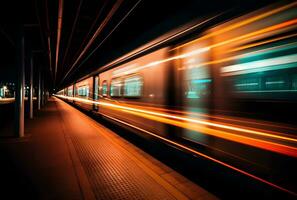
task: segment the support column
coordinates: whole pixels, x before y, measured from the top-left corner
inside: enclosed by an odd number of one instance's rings
[[[42,99],[41,103],[42,101],[42,106],[46,105],[45,104],[45,99],[44,92],[45,94],[44,87],[44,75],[42,74],[41,90],[41,101]]]
[[[42,109],[41,108],[41,69],[39,69],[38,76],[38,110]]]
[[[47,89],[45,89],[44,92],[44,103],[46,106],[47,102]]]
[[[17,38],[17,45],[16,49],[17,53],[16,57],[17,63],[17,79],[16,83],[15,100],[15,132],[16,136],[20,137],[24,137],[24,97],[25,77],[25,57],[24,52],[25,54],[24,45],[24,38],[23,29],[22,25],[20,25],[20,29]]]
[[[29,115],[30,119],[33,119],[33,56],[31,53],[30,60],[30,82],[29,89],[30,87],[29,98]]]

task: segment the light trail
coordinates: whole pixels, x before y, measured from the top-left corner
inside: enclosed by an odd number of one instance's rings
[[[200,63],[195,65],[193,68],[196,68],[209,65],[215,64],[219,64],[238,59],[250,57],[257,56],[261,54],[259,53],[266,54],[270,53],[273,51],[277,51],[278,49],[282,50],[282,48],[285,48],[290,46],[295,45],[297,44],[297,42],[293,42],[293,43],[286,44],[272,47],[270,47],[263,49],[242,54],[228,57],[226,58],[209,61]],[[178,68],[178,70],[183,70],[187,69],[184,67],[180,67],[182,68]],[[277,58],[279,58],[278,56]]]
[[[297,157],[297,148],[292,148],[292,147],[279,144],[262,140],[260,139],[252,138],[250,137],[219,130],[212,129],[205,126],[189,124],[188,123],[161,117],[136,112],[127,110],[121,110],[124,112],[128,113],[148,119],[164,123],[169,124],[183,128],[184,128],[209,135],[224,139],[243,144],[263,149],[283,154],[290,156]]]
[[[238,172],[242,174],[257,180],[268,185],[295,196],[297,196],[297,194],[285,188],[275,184],[271,182],[259,177],[240,169],[224,162],[209,156],[198,151],[188,147],[184,145],[173,141],[161,136],[146,130],[133,125],[108,115],[103,114],[103,116],[118,122],[126,125],[135,129],[143,132],[148,134],[165,142],[179,148],[198,156],[205,158],[221,165],[228,168]],[[96,125],[95,122],[94,125]]]
[[[160,39],[156,40],[158,41],[153,41],[148,44],[133,51],[123,56],[108,64],[100,68],[103,70],[105,70],[111,67],[118,65],[118,63],[120,63],[125,62],[125,61],[147,51],[163,44],[181,36],[190,31],[204,24],[209,22],[214,19],[222,15],[224,13],[220,13],[220,14],[214,16],[200,22],[184,30],[175,32],[174,33],[170,33]]]
[[[203,48],[197,49],[193,51],[187,52],[187,53],[176,56],[171,57],[169,58],[156,61],[151,62],[145,65],[137,67],[132,68],[134,69],[124,71],[114,75],[116,76],[127,75],[144,69],[149,67],[153,67],[163,63],[179,59],[188,57],[199,54],[204,53],[210,50],[210,48],[209,47],[205,47]],[[125,69],[124,67],[123,70]]]
[[[11,103],[15,101],[15,98],[0,98],[0,104],[7,104]]]
[[[296,34],[292,34],[280,37],[278,37],[273,39],[267,40],[260,42],[258,42],[250,44],[236,48],[232,49],[228,51],[226,51],[227,53],[232,52],[238,51],[254,47],[275,42],[286,39],[290,38],[295,37],[297,36],[297,32]]]
[[[114,104],[113,103],[101,102],[75,97],[67,97],[60,95],[55,95],[62,98],[81,102],[89,104],[93,104],[105,106],[113,109],[117,109],[122,111],[129,112],[132,114],[144,117],[149,119],[166,123],[185,128],[190,129],[214,136],[229,140],[271,151],[287,155],[288,156],[297,157],[297,148],[290,146],[258,138],[253,138],[248,136],[240,135],[243,133],[251,134],[251,135],[264,137],[268,139],[275,139],[295,144],[297,141],[297,139],[290,137],[282,135],[277,135],[266,132],[237,127],[211,122],[204,120],[200,120],[191,118],[168,114],[136,108]],[[219,128],[225,130],[225,131],[214,129],[208,127],[212,127]],[[234,131],[242,133],[240,134],[226,131]]]
[[[291,55],[283,56],[266,59],[258,60],[250,62],[222,67],[221,70],[222,73],[228,73],[228,75],[232,74],[231,72],[243,71],[240,73],[244,73],[244,71],[251,69],[261,68],[266,67],[271,70],[273,70],[267,67],[271,67],[273,67],[274,66],[287,64],[294,63],[297,61],[297,54],[293,54]]]
[[[158,65],[164,63],[171,61],[185,58],[204,53],[211,50],[211,49],[226,45],[230,43],[249,38],[266,33],[284,28],[290,26],[297,24],[297,19],[293,19],[293,20],[286,21],[282,23],[278,24],[265,28],[249,33],[227,40],[218,43],[205,47],[193,50],[194,51],[187,52],[183,54],[171,57],[164,59],[151,62],[142,66],[136,67],[132,69],[116,74],[114,75],[116,76],[127,75],[144,69],[149,67],[153,67]],[[200,64],[198,65],[200,66],[208,64],[215,64],[225,61],[223,62],[228,61],[240,56],[235,56],[228,58],[222,59],[218,61],[212,61]],[[239,55],[242,56],[244,55]],[[123,70],[125,69],[124,67]]]
[[[297,2],[293,2],[293,3],[283,6],[256,16],[239,22],[221,29],[206,35],[201,37],[197,39],[179,46],[174,49],[177,49],[195,43],[202,40],[210,38],[214,36],[219,35],[224,33],[235,29],[254,22],[265,18],[275,14],[286,10],[291,8],[295,6],[297,6]]]
[[[295,25],[297,23],[297,19],[293,19],[293,20],[286,21],[282,23],[278,24],[262,29],[249,33],[227,40],[224,41],[210,46],[210,48],[213,48],[228,44],[229,43],[237,41],[243,39],[252,38],[250,37],[255,37],[255,36],[270,32],[284,28],[290,26]]]
[[[290,126],[279,124],[273,123],[266,121],[261,121],[261,122],[250,119],[242,118],[227,116],[215,115],[211,115],[204,113],[186,111],[178,110],[167,109],[163,107],[158,107],[157,108],[155,104],[150,104],[138,102],[131,102],[130,104],[126,104],[126,103],[114,100],[110,101],[117,103],[121,103],[124,107],[125,105],[129,106],[134,103],[133,107],[141,109],[145,107],[147,109],[155,111],[159,111],[169,113],[175,113],[180,114],[186,116],[209,118],[217,120],[221,120],[233,122],[237,122],[241,123],[257,125],[266,126],[284,129],[289,130],[293,130],[297,132],[297,127]],[[296,136],[288,134],[284,134],[289,136],[287,137],[297,138]],[[268,132],[275,134],[279,134],[281,133],[270,131]]]
[[[5,104],[12,103],[16,100],[15,99],[14,97],[10,98],[0,98],[0,104]],[[25,102],[27,99],[28,101],[28,97],[24,97]],[[33,97],[33,100],[37,100],[37,97]]]

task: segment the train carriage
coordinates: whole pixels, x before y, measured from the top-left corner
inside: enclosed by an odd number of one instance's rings
[[[100,85],[99,96],[102,103],[111,103],[130,106],[131,107],[144,109],[147,107],[166,108],[167,104],[167,90],[170,86],[166,72],[170,66],[169,63],[152,63],[152,61],[166,59],[168,54],[168,49],[164,48],[115,68],[99,74]],[[128,123],[146,130],[163,135],[166,135],[166,126],[162,123],[153,121],[148,119],[144,119],[140,116],[135,116],[134,114],[124,113],[116,108],[111,106],[100,106],[100,114],[102,114],[106,117],[115,118],[125,123]]]
[[[100,72],[76,83],[65,90],[62,95],[75,97],[75,104],[97,113],[114,122],[130,129],[145,137],[150,136],[166,138],[192,148],[216,159],[223,161],[248,172],[255,172],[268,179],[279,180],[269,174],[277,174],[281,171],[284,177],[291,174],[290,170],[284,170],[289,162],[297,157],[296,148],[296,119],[290,118],[297,110],[297,2],[266,8],[241,16],[199,32],[194,39],[184,35],[184,42],[173,42],[154,51]],[[281,164],[274,166],[276,162]],[[70,96],[71,87],[73,90]]]
[[[93,77],[90,77],[86,79],[75,83],[73,86],[73,96],[78,98],[85,99],[93,99]],[[91,103],[78,101],[74,100],[74,103],[84,109],[88,110],[92,110],[93,108],[93,104]],[[69,90],[70,95],[71,94],[71,90]]]

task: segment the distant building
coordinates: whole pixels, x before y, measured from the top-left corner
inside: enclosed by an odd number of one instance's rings
[[[4,88],[1,87],[0,90],[0,98],[4,98]]]
[[[0,83],[0,97],[3,98],[9,98],[14,97],[15,89],[15,84],[13,83]]]

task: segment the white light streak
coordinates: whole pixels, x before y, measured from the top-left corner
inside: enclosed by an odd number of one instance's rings
[[[224,67],[221,70],[222,73],[226,73],[240,71],[248,70],[258,68],[267,67],[271,67],[270,71],[271,70],[273,70],[273,66],[287,64],[297,62],[297,54],[292,54],[294,55],[283,56],[274,58],[266,59],[255,61],[250,62],[241,64],[232,65]]]

